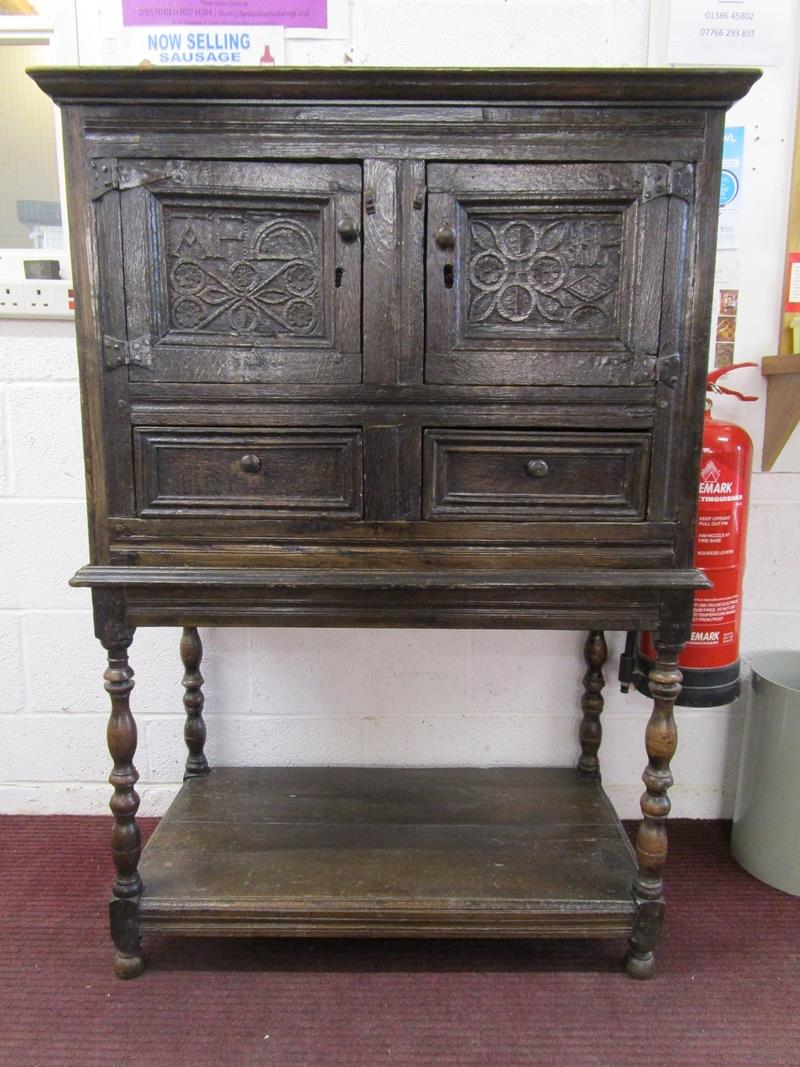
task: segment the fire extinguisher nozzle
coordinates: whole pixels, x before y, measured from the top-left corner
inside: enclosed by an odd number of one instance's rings
[[[629,691],[632,683],[635,664],[635,655],[636,631],[628,631],[626,637],[626,643],[624,653],[620,656],[618,676],[620,684],[620,692],[626,695]]]

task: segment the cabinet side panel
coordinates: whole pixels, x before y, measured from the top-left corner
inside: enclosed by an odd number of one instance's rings
[[[657,401],[653,434],[653,458],[651,467],[648,515],[651,520],[674,520],[679,509],[679,502],[692,488],[683,476],[676,441],[683,433],[681,420],[687,417],[682,399],[689,371],[689,353],[687,319],[688,292],[692,283],[691,236],[693,217],[691,205],[675,195],[669,198],[665,264],[665,282],[658,350],[658,380],[656,385]]]
[[[93,225],[93,209],[84,149],[84,108],[78,105],[62,105],[62,116],[71,255],[76,303],[75,321],[78,350],[89,533],[90,555],[93,562],[109,562],[106,517],[108,512],[106,455],[103,428],[102,375],[97,245]]]
[[[127,343],[126,309],[127,304],[124,280],[124,262],[127,256],[120,220],[120,193],[114,189],[95,200],[92,224],[100,254],[98,258],[98,283],[97,304],[100,316],[99,330],[102,347],[98,360],[103,413],[103,438],[105,451],[107,504],[110,514],[134,515],[135,509],[132,464],[132,440],[130,418],[129,381],[128,369],[125,365],[109,367],[107,356],[107,339],[114,339],[113,343]]]
[[[682,480],[683,492],[676,505],[677,530],[675,566],[690,566],[693,561],[699,463],[702,441],[705,382],[707,373],[714,272],[714,253],[718,220],[718,205],[725,112],[715,109],[707,112],[707,135],[705,158],[697,165],[694,220],[689,229],[688,295],[682,332],[686,372],[680,378],[675,390],[673,424],[677,428],[670,445],[675,464],[673,478]],[[661,394],[670,387],[661,383],[658,388]]]

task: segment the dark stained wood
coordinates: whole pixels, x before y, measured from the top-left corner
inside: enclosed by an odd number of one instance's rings
[[[79,67],[73,68],[39,67],[28,71],[38,85],[59,103],[71,100],[149,99],[157,103],[172,99],[195,99],[207,102],[234,99],[267,100],[309,99],[314,100],[476,100],[613,101],[628,104],[646,102],[668,107],[683,103],[693,106],[726,107],[746,93],[760,74],[758,70],[692,69],[555,69],[429,68],[403,69],[356,67],[320,68],[224,68],[204,77],[195,70]]]
[[[665,432],[659,441],[668,459],[668,466],[663,475],[668,485],[665,495],[678,519],[676,535],[676,563],[681,567],[693,561],[696,512],[695,492],[681,488],[698,480],[705,399],[705,385],[711,316],[699,309],[710,307],[713,291],[713,257],[707,253],[715,246],[718,221],[717,192],[719,188],[722,152],[711,147],[720,145],[724,130],[725,115],[720,111],[708,114],[708,154],[705,160],[697,164],[693,209],[686,222],[686,239],[689,251],[684,262],[685,270],[671,281],[682,295],[681,347],[677,350],[682,355],[677,373],[673,366],[658,387],[657,409],[665,414]]]
[[[602,739],[602,729],[600,717],[604,706],[602,693],[605,683],[603,668],[609,654],[604,633],[598,630],[592,630],[587,637],[584,647],[584,658],[587,664],[587,670],[583,679],[584,692],[580,702],[583,715],[579,734],[582,753],[578,763],[578,771],[583,776],[600,780],[600,764],[598,754]]]
[[[654,379],[666,240],[667,198],[659,193],[672,172],[664,164],[626,165],[605,163],[590,165],[430,165],[428,179],[427,333],[425,367],[426,381],[467,384],[630,385]],[[447,227],[453,241],[442,244],[440,237]],[[453,278],[449,285],[444,274],[449,269]]]
[[[262,513],[266,515],[359,518],[362,513],[362,443],[359,429],[294,428],[276,432],[217,432],[171,428],[138,427],[133,431],[139,515],[234,514]]]
[[[374,588],[464,588],[468,589],[528,586],[532,589],[575,588],[575,576],[573,570],[521,571],[507,570],[469,571],[465,568],[449,572],[438,569],[427,572],[394,571],[388,572],[333,571],[320,575],[317,571],[283,568],[279,570],[257,569],[210,569],[194,568],[190,570],[156,568],[86,567],[70,581],[75,587],[100,585],[149,586],[179,585],[207,587],[226,584],[232,588],[247,586],[270,588],[311,586]],[[584,569],[580,574],[581,592],[592,589],[685,588],[711,587],[701,571],[646,571],[621,574],[603,569]]]
[[[645,791],[641,799],[642,821],[637,834],[635,846],[638,865],[634,886],[635,897],[645,905],[643,918],[638,921],[632,934],[626,964],[628,973],[633,977],[642,979],[651,977],[654,965],[653,949],[659,939],[664,906],[662,872],[667,856],[667,837],[666,820],[670,810],[669,789],[673,785],[670,763],[677,746],[677,729],[674,717],[674,704],[680,692],[681,674],[676,663],[684,645],[671,646],[656,640],[656,662],[648,677],[650,691],[654,700],[652,713],[646,731],[647,766],[643,774]]]
[[[585,566],[635,567],[637,553],[643,567],[669,565],[673,562],[674,523],[637,523],[594,521],[567,527],[555,521],[522,522],[472,522],[468,527],[461,523],[438,520],[434,522],[388,521],[342,524],[325,520],[316,520],[313,526],[293,519],[256,522],[231,517],[223,522],[210,517],[201,530],[190,520],[179,516],[167,519],[136,519],[114,516],[108,522],[116,547],[173,548],[173,563],[189,562],[185,552],[194,543],[207,545],[211,537],[221,550],[226,542],[238,542],[236,563],[244,566],[251,553],[259,562],[284,546],[305,547],[305,554],[295,554],[291,565],[317,554],[319,561],[338,548],[354,549],[365,562],[370,555],[386,569],[397,569],[414,564],[413,549],[417,545],[424,556],[435,545],[444,564],[449,557],[459,566],[467,556],[469,547],[497,545],[499,567],[512,546],[523,554],[518,558],[552,559],[554,566],[582,562],[570,554],[570,546],[581,544]],[[348,567],[352,558],[349,550],[340,557],[343,566]],[[592,546],[604,548],[606,555],[592,556]]]
[[[180,643],[180,654],[184,669],[182,684],[185,690],[183,700],[186,716],[184,731],[184,739],[189,751],[186,762],[184,778],[200,776],[209,773],[209,766],[204,751],[206,736],[206,726],[203,718],[204,696],[202,690],[204,680],[200,670],[203,649],[201,639],[196,627],[184,627]]]
[[[498,519],[567,518],[572,521],[614,517],[638,522],[644,518],[650,438],[637,434],[514,433],[477,430],[465,431],[430,429],[425,431],[424,513],[426,518]]]
[[[131,383],[130,394],[140,407],[147,405],[169,408],[170,404],[187,418],[210,403],[224,412],[226,403],[235,404],[237,412],[246,413],[253,405],[264,406],[273,411],[280,405],[299,403],[330,406],[332,400],[349,405],[364,406],[380,405],[382,410],[393,407],[412,412],[434,405],[500,408],[509,418],[515,410],[525,416],[549,418],[551,424],[566,420],[582,421],[589,413],[593,421],[600,419],[602,425],[611,425],[613,419],[620,426],[652,425],[655,394],[655,383],[646,383],[633,387],[606,387],[600,396],[582,387],[568,386],[507,386],[488,389],[478,386],[365,384],[356,386],[295,386],[277,383],[267,386],[257,383],[235,384],[181,383],[179,387],[168,383]]]
[[[364,259],[371,266],[370,285],[365,288],[363,310],[364,342],[364,384],[383,383],[413,384],[422,381],[423,337],[423,307],[418,298],[423,276],[423,240],[425,220],[425,166],[422,160],[391,161],[366,159],[364,163],[365,202],[363,211]]]
[[[580,583],[576,583],[574,570],[451,570],[433,567],[428,571],[281,570],[220,568],[115,567],[86,569],[74,580],[74,584],[126,588],[129,616],[137,625],[408,626],[530,628],[532,618],[541,628],[588,629],[600,615],[612,629],[654,629],[662,619],[661,608],[665,589],[691,590],[708,583],[700,572],[582,570]]]
[[[346,240],[337,229],[343,221],[360,215],[361,173],[352,165],[180,161],[163,161],[157,178],[143,179],[141,161],[112,162],[119,172],[125,291],[129,336],[151,338],[151,364],[131,364],[131,380],[178,382],[270,381],[297,382],[355,382],[361,379],[360,333],[361,251],[358,236]]]
[[[565,769],[543,769],[217,768],[206,778],[188,781],[145,849],[141,867],[148,889],[141,906],[142,929],[180,934],[364,936],[617,936],[629,932],[635,909],[629,892],[634,865],[629,843],[600,787]]]
[[[111,711],[107,729],[107,743],[114,764],[109,779],[114,789],[110,804],[114,820],[111,839],[112,856],[116,870],[110,906],[111,929],[116,948],[115,973],[122,979],[136,978],[144,968],[139,942],[137,917],[139,902],[143,887],[138,867],[141,850],[141,841],[136,816],[140,801],[135,786],[139,776],[133,762],[137,744],[137,730],[130,706],[130,694],[134,686],[132,669],[128,660],[128,650],[133,637],[133,628],[120,617],[120,601],[114,604],[109,596],[104,604],[101,597],[95,599],[98,635],[108,654],[108,665],[104,675],[104,686],[110,697]],[[108,614],[99,614],[104,608]]]
[[[106,435],[106,420],[110,415],[103,405],[105,378],[100,353],[102,346],[102,330],[98,276],[98,251],[83,144],[85,134],[81,109],[70,108],[63,111],[64,161],[70,223],[69,228],[71,255],[76,296],[75,326],[79,353],[79,371],[90,556],[94,562],[109,561],[107,518],[109,510],[107,473],[110,447]]]
[[[680,648],[690,633],[693,590],[707,583],[692,558],[724,109],[759,76],[754,71],[243,69],[46,69],[32,77],[63,106],[90,526],[90,561],[72,580],[92,590],[97,635],[109,653],[115,880],[110,908],[119,975],[131,978],[143,969],[138,928],[186,933],[513,936],[630,936],[629,974],[650,977],[664,913],[662,885]],[[204,753],[200,625],[575,628],[587,630],[578,770],[226,770],[209,773]],[[128,650],[136,625],[182,626],[188,781],[143,856],[140,875]],[[658,648],[636,864],[599,784],[603,667],[608,654],[603,629],[652,630]]]
[[[421,437],[419,429],[413,426],[383,425],[369,425],[364,429],[364,517],[371,521],[391,520],[396,517],[417,521],[420,517],[420,493]]]

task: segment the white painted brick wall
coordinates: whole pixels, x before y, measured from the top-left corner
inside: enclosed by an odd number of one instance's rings
[[[204,665],[209,758],[218,763],[460,764],[571,763],[577,758],[582,634],[550,632],[266,629],[206,629]],[[88,593],[67,587],[67,579],[87,558],[74,339],[69,324],[6,321],[0,332],[0,811],[107,811],[106,696],[102,688],[103,652],[93,635]],[[439,2],[355,0],[349,41],[287,41],[289,62],[338,63],[348,54],[361,63],[626,65],[648,62],[648,3],[644,0]],[[756,474],[754,483],[743,643],[744,655],[775,647],[800,647],[800,570],[796,565],[800,516],[800,474]],[[163,811],[179,783],[184,756],[178,632],[151,629],[138,631],[131,652],[137,680],[132,700],[141,735],[137,757],[144,814]],[[675,762],[674,813],[680,816],[720,816],[732,811],[742,722],[741,702],[735,708],[678,711],[681,740]],[[623,635],[611,633],[603,757],[605,783],[625,816],[637,815],[648,703],[637,694],[621,697],[612,678]],[[742,301],[767,307],[747,321],[754,356],[773,351],[778,295],[751,284]],[[762,213],[764,226],[749,224],[753,234],[781,227],[785,204],[761,196],[749,209]],[[762,146],[762,162],[778,159],[780,138],[790,135],[788,116],[770,151]],[[771,106],[767,83],[763,107]]]

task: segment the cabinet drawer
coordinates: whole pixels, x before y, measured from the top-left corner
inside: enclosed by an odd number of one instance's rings
[[[644,520],[650,444],[649,435],[633,433],[567,433],[429,429],[424,432],[424,514],[429,519],[520,518],[611,519]]]
[[[362,435],[360,429],[312,427],[264,432],[250,430],[223,431],[161,427],[138,427],[134,429],[134,444],[138,513],[142,516],[191,513],[220,514],[265,513],[275,517],[361,518],[362,514]]]

